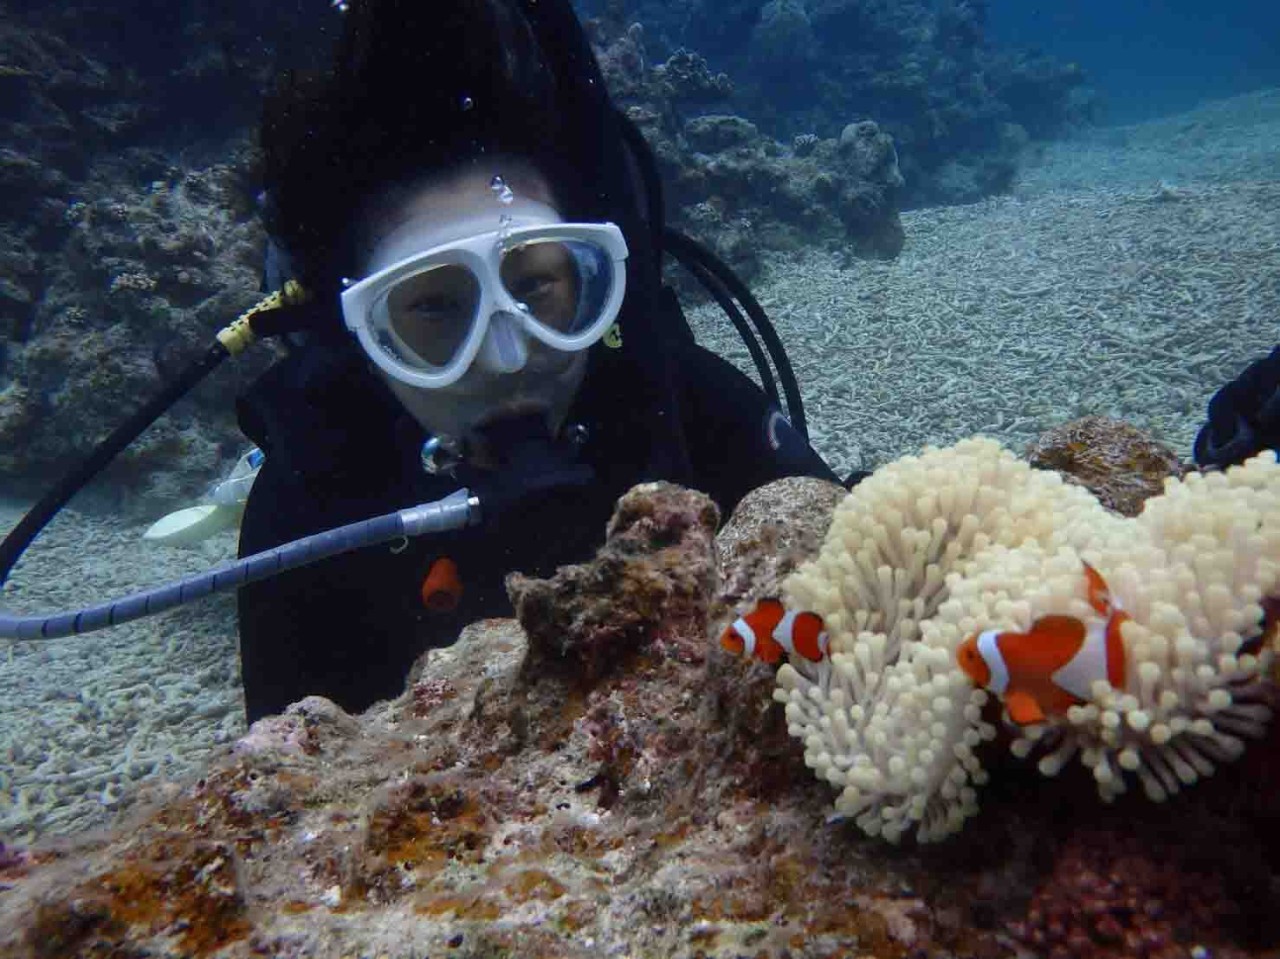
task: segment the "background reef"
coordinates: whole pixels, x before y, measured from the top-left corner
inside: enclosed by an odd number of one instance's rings
[[[283,68],[321,65],[340,17],[321,0],[263,5],[128,0],[107,6],[69,1],[55,4],[0,4],[0,324],[0,469],[11,495],[31,494],[117,423],[120,415],[257,295],[264,238],[257,224],[252,135],[261,94]],[[905,242],[898,210],[926,201],[968,201],[1008,188],[1021,149],[1033,138],[1052,136],[1085,118],[1090,98],[1078,67],[988,48],[977,6],[863,3],[583,5],[611,90],[655,145],[670,192],[672,221],[709,243],[750,279],[770,252],[825,246],[860,257],[893,258]],[[229,402],[239,388],[270,360],[269,351],[206,384],[121,458],[105,496],[153,511],[187,500],[241,449]],[[818,42],[842,31],[849,43]]]
[[[1097,99],[1079,65],[1027,50],[1000,49],[987,42],[987,3],[982,0],[697,0],[682,3],[647,0],[585,0],[583,7],[607,21],[644,23],[646,42],[656,63],[682,50],[698,51],[734,84],[722,100],[773,137],[788,141],[805,136],[832,137],[853,120],[872,119],[894,139],[905,181],[904,204],[969,202],[1007,189],[1016,170],[1019,152],[1030,139],[1052,138],[1091,118]]]

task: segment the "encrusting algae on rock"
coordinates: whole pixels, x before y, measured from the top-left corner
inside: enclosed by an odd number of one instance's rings
[[[637,486],[620,501],[599,556],[544,581],[515,576],[509,584],[520,619],[475,622],[451,645],[420,657],[401,696],[354,717],[316,696],[259,722],[195,780],[152,787],[109,831],[16,851],[0,844],[0,956],[24,959],[136,956],[225,959],[447,956],[453,959],[817,959],[956,955],[997,959],[1024,951],[1089,959],[1185,959],[1187,942],[1202,942],[1219,959],[1261,955],[1280,894],[1266,857],[1280,789],[1250,791],[1255,809],[1232,798],[1265,750],[1253,750],[1231,772],[1169,807],[1096,807],[1092,818],[1053,789],[1029,803],[1016,761],[992,766],[992,812],[946,845],[888,850],[850,824],[825,822],[830,790],[810,774],[771,695],[776,679],[768,665],[731,658],[711,638],[743,596],[769,595],[816,553],[843,489],[797,477],[754,491],[717,536],[718,514],[706,496],[666,484]],[[1017,464],[993,447],[966,448],[997,489],[937,495],[954,510],[987,507],[965,544],[1008,528],[1055,529],[1033,508]],[[904,650],[926,645],[938,630],[968,631],[954,580],[943,579],[915,615],[931,614],[913,631],[895,619]],[[1142,620],[1142,600],[1110,564],[1107,548],[1083,551]],[[1268,473],[1212,481],[1247,497],[1272,489]],[[988,602],[1021,626],[1023,601],[1002,596],[990,564]],[[1015,569],[1037,577],[1076,547],[1066,543],[1059,558],[1035,554]],[[1075,584],[1054,603],[1087,603]],[[1028,617],[1053,590],[1025,599]],[[1183,912],[1195,919],[1194,941],[1182,926]],[[1214,712],[1215,727],[1243,707]]]
[[[826,797],[791,747],[779,710],[760,708],[773,677],[763,670],[749,678],[706,640],[718,598],[717,510],[707,496],[667,484],[645,484],[622,497],[598,557],[543,581],[514,576],[509,585],[520,620],[486,620],[469,626],[453,646],[428,651],[416,664],[403,695],[356,717],[315,696],[257,723],[195,782],[161,785],[108,833],[0,860],[0,955],[34,959],[102,956],[241,957],[447,956],[453,959],[593,959],[600,956],[808,959],[864,953],[896,959],[928,934],[916,888],[927,876],[914,861],[877,864],[860,850],[832,843],[820,825]],[[761,493],[768,515],[807,522],[783,494]]]
[[[785,581],[787,606],[819,614],[830,635],[830,658],[814,664],[797,657],[778,671],[775,699],[785,704],[790,734],[804,742],[806,765],[841,790],[834,809],[867,832],[895,841],[912,831],[924,842],[955,833],[977,809],[977,787],[987,780],[976,750],[997,733],[983,712],[989,696],[960,669],[956,653],[965,639],[987,630],[1027,630],[1047,616],[1073,617],[1085,625],[1097,620],[1082,567],[1100,570],[1124,613],[1125,688],[1094,681],[1086,699],[1041,723],[1019,727],[1011,748],[1019,757],[1039,753],[1039,770],[1052,776],[1076,755],[1091,770],[1102,798],[1115,798],[1134,778],[1152,800],[1161,800],[1241,754],[1245,738],[1260,736],[1270,716],[1269,651],[1259,649],[1264,623],[1263,599],[1280,592],[1280,469],[1270,451],[1226,472],[1170,480],[1135,519],[1109,513],[1087,491],[1021,462],[993,441],[976,438],[890,463],[857,487],[837,509],[820,554]]]

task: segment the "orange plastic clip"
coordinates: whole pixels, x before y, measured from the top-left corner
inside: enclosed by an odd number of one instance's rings
[[[427,609],[437,612],[448,612],[457,607],[462,595],[462,585],[456,564],[449,557],[439,557],[432,564],[423,582],[421,593],[423,604]]]

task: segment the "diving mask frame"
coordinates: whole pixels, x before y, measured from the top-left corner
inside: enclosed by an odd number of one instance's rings
[[[598,341],[615,322],[625,296],[627,247],[621,228],[611,222],[599,223],[563,223],[526,226],[509,225],[415,253],[344,288],[340,298],[344,321],[371,360],[387,375],[410,386],[436,390],[452,385],[467,372],[483,345],[495,316],[501,315],[530,335],[555,350],[578,353]],[[585,245],[601,251],[603,267],[609,271],[608,293],[582,328],[567,334],[540,320],[507,289],[501,278],[502,258],[512,251],[529,244],[554,242]],[[430,270],[448,266],[463,267],[479,283],[468,330],[446,362],[435,366],[422,359],[397,334],[387,315],[387,298],[399,285]]]

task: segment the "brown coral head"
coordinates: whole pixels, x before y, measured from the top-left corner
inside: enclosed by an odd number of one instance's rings
[[[606,548],[637,550],[641,552],[655,552],[691,540],[712,543],[720,520],[719,511],[714,502],[703,494],[665,482],[638,484],[620,498],[606,530]]]
[[[620,499],[607,528],[607,541],[592,562],[561,568],[552,579],[538,580],[515,573],[507,579],[507,589],[530,644],[526,676],[548,668],[591,680],[659,637],[678,641],[663,648],[670,652],[682,637],[702,641],[718,578],[714,537],[720,512],[706,495],[663,482],[636,486]]]
[[[1121,421],[1099,416],[1087,416],[1061,425],[1045,432],[1027,449],[1026,458],[1035,467],[1057,471],[1070,481],[1086,488],[1107,508],[1126,516],[1137,516],[1146,499],[1161,493],[1166,478],[1182,476],[1186,470],[1174,451],[1136,427]]]

